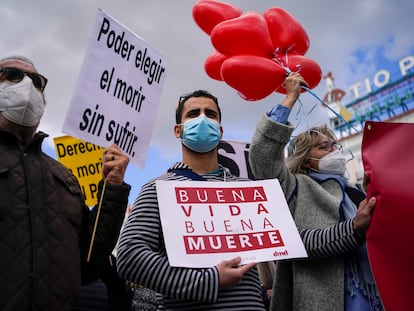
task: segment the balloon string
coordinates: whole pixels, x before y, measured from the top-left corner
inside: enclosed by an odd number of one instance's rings
[[[307,87],[303,86],[300,86],[305,90],[311,95],[317,99],[321,104],[327,108],[333,113],[341,120],[351,128],[355,130],[358,135],[359,133],[359,131],[354,127],[339,114],[334,110],[327,104],[321,100],[318,96]]]
[[[311,95],[319,101],[317,102],[319,102],[328,109],[336,116],[351,128],[355,130],[357,134],[361,133],[347,121],[339,114],[328,105],[324,102],[313,92],[307,87],[306,87],[302,85],[300,86],[305,90]],[[292,72],[289,67],[283,66],[282,66],[288,75]],[[316,105],[310,110],[309,114],[315,109]]]

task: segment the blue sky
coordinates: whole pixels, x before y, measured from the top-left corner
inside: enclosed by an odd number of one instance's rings
[[[174,111],[177,100],[181,94],[200,88],[209,90],[220,99],[223,115],[224,139],[249,141],[257,122],[262,114],[282,99],[282,95],[275,93],[260,101],[250,102],[242,100],[232,88],[222,82],[213,80],[206,75],[203,68],[204,60],[213,50],[209,37],[194,23],[192,9],[196,0],[144,0],[140,1],[120,0],[64,0],[60,1],[48,0],[29,1],[23,0],[3,0],[0,9],[0,26],[2,30],[0,45],[1,55],[20,54],[27,56],[33,60],[39,72],[48,77],[49,81],[45,94],[47,101],[46,112],[38,129],[50,134],[44,149],[54,157],[52,138],[63,135],[62,128],[65,117],[76,83],[97,11],[99,7],[146,40],[172,62],[166,79],[144,169],[140,169],[133,165],[129,166],[125,180],[133,186],[130,199],[131,204],[143,183],[161,173],[181,157],[180,142],[173,136]],[[336,87],[346,90],[350,85],[367,77],[371,78],[378,70],[396,65],[399,59],[414,54],[414,40],[412,16],[414,1],[365,0],[367,1],[351,0],[344,2],[317,0],[309,2],[288,0],[270,1],[233,0],[227,2],[245,11],[263,12],[270,7],[278,6],[286,10],[298,20],[309,35],[310,47],[306,55],[318,63],[324,75],[330,71],[334,74]],[[313,91],[321,98],[326,94],[326,86],[323,80]],[[315,100],[305,94],[300,98],[305,105],[315,105]]]

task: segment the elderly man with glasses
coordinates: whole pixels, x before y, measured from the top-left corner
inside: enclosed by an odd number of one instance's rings
[[[41,146],[43,139],[48,136],[42,132],[36,132],[45,108],[44,90],[48,80],[38,73],[32,62],[24,56],[11,56],[0,60],[0,255],[0,302],[1,310],[70,310],[78,298],[80,286],[95,279],[106,262],[116,243],[127,205],[130,186],[124,183],[124,176],[129,160],[115,144],[104,150],[102,171],[103,180],[100,184],[100,190],[105,185],[105,193],[101,203],[99,224],[93,232],[97,208],[89,209],[86,205],[79,185],[74,175],[61,164],[42,152]],[[92,235],[94,237],[92,252],[89,253]]]

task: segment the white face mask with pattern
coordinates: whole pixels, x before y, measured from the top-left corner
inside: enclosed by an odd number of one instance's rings
[[[27,75],[18,83],[11,82],[6,80],[0,83],[0,111],[6,119],[14,123],[24,126],[35,126],[39,123],[44,111],[45,103],[43,95],[41,91],[34,87],[32,80]]]
[[[346,163],[347,161],[345,156],[341,150],[337,149],[330,152],[321,158],[319,159],[315,158],[311,158],[311,159],[320,161],[318,163],[318,172],[324,174],[344,175],[346,170]]]

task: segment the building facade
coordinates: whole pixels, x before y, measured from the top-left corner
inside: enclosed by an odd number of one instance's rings
[[[410,123],[414,122],[414,56],[408,56],[401,59],[396,66],[379,70],[371,80],[367,78],[351,86],[347,92],[341,89],[335,87],[334,79],[332,73],[328,73],[324,78],[326,80],[327,92],[322,101],[331,108],[329,114],[331,126],[335,131],[339,142],[348,154],[349,160],[347,164],[347,173],[351,183],[362,183],[364,169],[361,154],[361,145],[365,121],[391,122]]]

